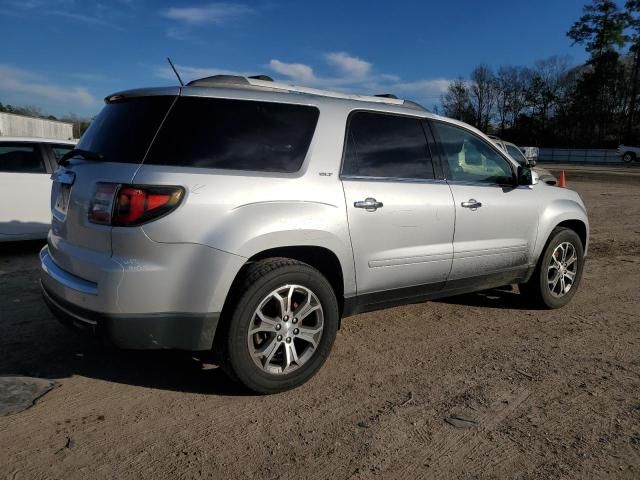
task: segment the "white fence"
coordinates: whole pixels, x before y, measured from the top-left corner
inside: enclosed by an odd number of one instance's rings
[[[570,149],[548,148],[539,148],[538,161],[546,162],[567,163],[584,163],[605,164],[622,163],[620,155],[616,149]]]
[[[62,140],[68,140],[73,138],[73,124],[51,120],[0,112],[0,136],[14,136],[27,137],[50,138]]]

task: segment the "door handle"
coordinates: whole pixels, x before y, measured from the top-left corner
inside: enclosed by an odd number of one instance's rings
[[[383,208],[383,203],[378,201],[374,198],[369,197],[362,201],[358,201],[354,202],[354,208],[362,208],[367,210],[371,212],[375,211],[379,208]]]
[[[462,201],[461,206],[465,208],[469,208],[472,210],[476,210],[477,208],[482,207],[482,203],[474,199],[470,199],[469,201],[463,202]]]

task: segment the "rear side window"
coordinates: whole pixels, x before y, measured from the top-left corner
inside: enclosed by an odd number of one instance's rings
[[[344,175],[385,178],[434,179],[434,174],[432,160],[421,120],[416,118],[368,112],[357,112],[351,115],[347,135],[347,143],[342,173]]]
[[[314,133],[319,114],[318,108],[307,106],[253,101],[191,97],[181,97],[176,103],[163,126],[145,162],[147,164],[205,168],[274,172],[295,172],[299,170],[304,160]]]
[[[25,143],[0,143],[0,172],[31,173],[46,173],[46,169],[44,164],[43,159],[37,144]]]
[[[103,155],[104,161],[124,163],[140,163],[161,123],[175,98],[168,96],[147,96],[127,99],[108,104],[104,107],[81,138],[77,148],[92,151]]]
[[[73,149],[75,147],[72,145],[51,145],[51,148],[55,158],[57,164],[59,162],[63,156]]]
[[[507,150],[507,151],[513,159],[517,161],[520,165],[524,166],[528,166],[528,162],[526,158],[523,154],[516,146],[507,144],[506,146]]]

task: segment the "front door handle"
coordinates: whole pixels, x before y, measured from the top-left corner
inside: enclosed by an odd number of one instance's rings
[[[463,202],[461,204],[462,207],[466,208],[470,208],[471,210],[475,210],[478,208],[482,207],[482,203],[474,199],[470,199],[469,201]]]
[[[375,211],[379,208],[383,208],[383,203],[378,201],[374,198],[369,197],[362,201],[358,201],[354,202],[354,208],[362,208],[367,210],[371,212]]]

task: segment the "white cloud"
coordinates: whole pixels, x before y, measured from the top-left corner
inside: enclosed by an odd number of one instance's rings
[[[116,30],[122,30],[122,28],[108,21],[98,17],[65,11],[59,10],[50,10],[43,12],[49,15],[53,15],[83,23],[93,25],[97,25],[112,28]]]
[[[31,72],[5,64],[0,64],[0,95],[7,96],[17,99],[12,101],[17,101],[26,104],[33,104],[46,103],[50,105],[56,105],[60,108],[64,107],[67,111],[72,110],[92,108],[97,109],[101,102],[84,87],[80,86],[72,86],[68,87],[51,83]]]
[[[286,63],[273,58],[269,63],[269,67],[274,71],[291,79],[292,80],[305,83],[315,83],[316,79],[312,68],[308,65],[297,63]]]
[[[212,3],[207,5],[187,7],[171,7],[161,14],[167,18],[191,25],[221,24],[230,20],[255,13],[255,9],[243,4],[219,3]]]
[[[24,17],[34,15],[51,16],[55,16],[92,26],[101,26],[111,28],[118,30],[122,30],[116,19],[121,17],[118,8],[113,8],[102,3],[97,3],[87,2],[80,4],[73,0],[8,0],[6,3],[6,9],[0,9],[0,14],[13,16]]]
[[[403,92],[420,98],[439,99],[442,94],[446,92],[451,80],[440,78],[442,79],[424,79],[411,82],[396,82],[391,84],[391,87],[396,91],[401,93]]]
[[[350,77],[364,77],[369,74],[372,64],[357,57],[349,55],[348,53],[342,52],[332,52],[326,55],[327,63],[335,67],[344,75]]]

